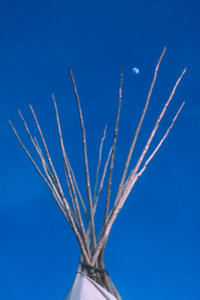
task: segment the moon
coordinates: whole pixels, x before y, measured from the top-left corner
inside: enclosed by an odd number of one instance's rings
[[[139,69],[135,67],[131,70],[136,74],[140,73],[139,72]]]

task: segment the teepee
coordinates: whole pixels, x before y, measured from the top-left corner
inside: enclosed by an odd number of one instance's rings
[[[99,154],[94,191],[91,190],[87,152],[86,135],[81,107],[73,74],[69,67],[69,70],[77,103],[82,133],[82,137],[87,193],[87,203],[82,197],[71,165],[64,146],[61,128],[57,106],[54,96],[52,96],[55,109],[58,130],[64,165],[64,169],[69,196],[65,195],[52,161],[50,154],[41,129],[35,113],[31,105],[30,108],[40,135],[45,152],[44,154],[36,138],[32,136],[27,124],[20,111],[19,114],[23,122],[28,135],[41,161],[43,171],[38,166],[22,142],[16,130],[9,120],[10,124],[20,144],[43,179],[51,191],[55,200],[75,235],[79,245],[81,254],[76,275],[69,290],[64,299],[65,300],[99,300],[108,299],[112,300],[121,299],[104,265],[104,251],[112,227],[115,220],[123,206],[128,196],[139,177],[143,174],[147,166],[157,152],[168,135],[184,104],[183,102],[167,130],[158,144],[146,159],[145,159],[148,150],[163,117],[172,99],[178,85],[186,70],[185,68],[178,79],[151,132],[134,168],[128,173],[129,166],[134,148],[146,113],[161,61],[165,52],[165,47],[156,66],[153,78],[140,120],[137,127],[127,156],[119,185],[112,207],[110,203],[114,161],[118,131],[118,126],[121,108],[122,92],[123,74],[121,69],[121,77],[119,89],[118,107],[115,124],[113,142],[101,175],[100,181],[98,181],[100,170],[103,142],[106,134],[106,128],[100,144]],[[107,195],[105,201],[105,210],[103,224],[98,234],[95,230],[95,213],[97,209],[100,196],[107,177]]]

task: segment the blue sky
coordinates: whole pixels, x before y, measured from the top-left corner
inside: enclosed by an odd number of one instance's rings
[[[129,147],[147,96],[155,67],[164,47],[167,49],[159,70],[157,80],[131,165],[133,167],[158,116],[176,81],[186,66],[187,71],[180,84],[152,145],[156,146],[182,102],[187,102],[166,141],[135,186],[113,227],[106,249],[105,261],[107,269],[123,299],[151,300],[180,299],[199,300],[200,294],[200,201],[199,153],[200,143],[200,104],[199,99],[200,58],[199,22],[200,2],[193,0],[160,1],[134,0],[101,1],[59,0],[25,1],[3,0],[0,4],[1,51],[0,60],[1,112],[0,117],[1,131],[0,232],[0,298],[16,300],[30,299],[63,299],[75,274],[79,256],[78,245],[68,225],[54,201],[48,188],[39,176],[19,145],[6,119],[11,119],[21,138],[37,161],[36,154],[32,148],[17,112],[20,109],[33,135],[38,135],[28,104],[32,104],[41,126],[57,171],[64,183],[63,167],[51,94],[54,93],[60,114],[66,149],[82,193],[86,197],[80,127],[75,99],[67,67],[71,67],[75,77],[85,122],[87,138],[91,182],[93,186],[98,156],[98,150],[105,124],[109,125],[103,152],[104,161],[111,145],[117,108],[121,66],[124,76],[122,107],[119,126],[112,193],[114,197]],[[101,225],[102,215],[100,211],[96,218],[97,228]],[[136,75],[131,71],[135,66],[141,71]]]

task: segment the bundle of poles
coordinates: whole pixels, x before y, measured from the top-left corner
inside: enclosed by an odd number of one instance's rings
[[[180,107],[167,130],[158,144],[149,156],[146,159],[146,154],[157,131],[160,123],[173,97],[177,87],[186,70],[185,68],[175,84],[173,89],[158,118],[140,155],[135,166],[128,174],[128,170],[132,156],[141,127],[145,116],[156,80],[158,70],[166,49],[165,47],[156,66],[153,78],[145,104],[128,153],[116,195],[112,207],[110,204],[114,162],[122,97],[123,74],[121,69],[121,76],[119,90],[118,106],[112,145],[107,157],[100,180],[99,179],[103,145],[106,135],[106,126],[99,148],[99,155],[96,173],[96,178],[93,193],[91,188],[87,153],[86,134],[80,102],[72,70],[69,68],[70,75],[78,108],[82,133],[82,140],[85,170],[85,175],[87,191],[87,203],[83,200],[72,168],[64,146],[57,105],[53,94],[52,96],[55,110],[61,149],[64,163],[64,169],[69,196],[66,197],[53,164],[50,154],[41,129],[35,113],[31,105],[30,108],[40,135],[43,146],[43,151],[36,138],[32,136],[27,124],[20,111],[19,112],[20,117],[24,124],[27,133],[41,161],[43,171],[38,166],[27,149],[22,142],[16,130],[9,119],[9,122],[19,142],[40,175],[50,189],[55,200],[75,235],[81,251],[78,271],[84,272],[88,276],[99,283],[119,300],[121,299],[104,265],[104,253],[106,244],[113,224],[137,180],[143,173],[149,163],[155,155],[168,135],[185,103],[183,102]],[[105,201],[105,212],[102,227],[98,233],[95,232],[95,215],[99,199],[103,186],[105,186],[105,178],[108,178],[107,183],[107,193]]]

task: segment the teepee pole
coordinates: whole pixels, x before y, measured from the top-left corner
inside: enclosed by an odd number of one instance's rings
[[[53,100],[55,109],[57,122],[59,135],[60,139],[60,144],[64,161],[65,167],[67,171],[68,179],[69,180],[73,195],[73,198],[75,203],[77,215],[83,238],[88,255],[91,260],[91,255],[88,242],[86,235],[85,229],[83,223],[79,206],[75,188],[71,175],[71,174],[68,161],[65,150],[62,135],[61,128],[59,118],[58,111],[54,95],[52,95]]]
[[[53,173],[50,177],[51,172],[49,169],[40,149],[38,143],[32,137],[28,129],[28,127],[20,112],[19,113],[25,126],[25,128],[41,160],[43,168],[48,179],[48,181],[41,172],[39,168],[32,158],[28,151],[21,141],[15,129],[10,120],[8,120],[20,144],[34,165],[41,176],[47,184],[51,191],[54,198],[67,220],[75,235],[77,239],[84,257],[88,264],[90,263],[90,258],[88,255],[83,238],[81,234],[78,229],[70,207],[65,197],[63,192],[51,159],[47,146],[40,127],[33,109],[31,105],[30,107],[33,115],[44,146],[48,161],[51,167]]]
[[[177,87],[179,83],[186,71],[186,68],[184,70],[178,79],[171,93],[169,98],[166,103],[157,120],[155,125],[145,146],[137,162],[135,167],[132,171],[125,183],[120,194],[118,202],[114,204],[113,208],[110,213],[108,219],[109,219],[105,230],[103,225],[99,235],[97,238],[97,248],[93,256],[92,265],[95,263],[98,258],[99,254],[104,247],[108,239],[111,228],[115,220],[121,209],[129,194],[139,176],[136,176],[137,172],[152,141],[163,117],[173,97]],[[152,154],[146,162],[143,169],[142,173],[138,173],[141,175],[145,170],[147,165],[156,153],[160,147],[167,136],[179,114],[184,104],[184,101],[175,116],[173,120],[166,133],[160,141],[158,146],[155,149]]]
[[[110,150],[111,151],[109,151],[107,159],[105,164],[103,173],[101,179],[99,186],[99,187],[94,203],[93,213],[95,214],[96,209],[100,195],[101,192],[103,187],[106,174],[109,162],[110,162],[110,158],[112,153],[112,146]]]
[[[95,182],[93,194],[93,208],[94,206],[94,205],[96,197],[97,189],[98,185],[99,173],[101,164],[102,154],[102,150],[104,141],[106,137],[106,135],[107,125],[106,125],[103,133],[103,137],[102,137],[99,149],[99,155],[97,167],[95,179]]]
[[[79,99],[75,82],[71,68],[69,68],[69,70],[71,78],[73,85],[75,95],[77,102],[80,120],[82,132],[83,150],[84,154],[85,170],[86,180],[86,184],[88,196],[89,208],[90,218],[91,228],[91,232],[92,238],[93,248],[96,249],[95,227],[94,223],[93,210],[92,198],[90,181],[89,174],[89,170],[87,154],[86,137],[84,123],[83,119],[82,112]]]
[[[126,196],[123,196],[124,200],[121,199],[119,202],[121,202],[120,206],[122,207],[123,204],[131,190],[134,184],[135,183],[134,178],[147,152],[154,137],[162,119],[173,97],[177,87],[179,83],[186,71],[186,69],[185,68],[181,75],[178,79],[171,93],[169,98],[166,103],[158,118],[156,123],[146,144],[139,159],[138,160],[135,167],[132,171],[125,184],[127,186],[126,187],[123,193]],[[174,124],[174,122],[176,119],[177,114],[179,114],[179,113],[183,106],[183,104],[182,104],[175,117],[172,123]],[[171,127],[171,125],[169,128],[170,131]],[[156,153],[155,151],[154,155]]]
[[[185,103],[185,100],[180,107],[170,126],[167,130],[165,134],[157,146],[149,157],[144,164],[143,168],[141,169],[139,173],[137,173],[137,177],[140,177],[145,170],[148,164],[155,155],[156,153],[159,149],[166,138],[168,136],[169,132],[173,126],[175,121],[176,121],[177,118]]]
[[[121,77],[119,91],[119,98],[118,105],[117,116],[115,124],[114,135],[112,147],[112,151],[110,163],[110,169],[108,181],[107,190],[106,203],[105,208],[104,221],[103,226],[103,230],[105,230],[107,226],[108,218],[109,207],[111,192],[112,179],[113,175],[114,161],[116,145],[118,130],[119,119],[120,115],[121,107],[122,91],[123,77],[123,72],[121,68]],[[99,265],[101,266],[103,265],[103,261],[105,248],[105,243],[101,250],[101,253],[99,259]]]
[[[137,139],[138,136],[144,119],[149,103],[152,93],[156,81],[157,75],[157,73],[162,59],[166,50],[166,47],[164,47],[163,51],[156,66],[154,73],[153,81],[152,81],[144,108],[139,122],[130,148],[129,151],[125,165],[121,179],[117,193],[115,201],[114,206],[115,207],[119,199],[119,197],[121,193],[127,173],[130,162]]]
[[[107,191],[106,202],[104,220],[104,225],[106,228],[108,215],[109,208],[110,198],[112,181],[114,164],[114,160],[116,144],[118,131],[118,127],[120,114],[121,108],[122,91],[123,77],[123,73],[121,68],[121,78],[119,90],[119,102],[118,107],[117,116],[115,124],[114,137],[113,141],[111,158],[110,165],[110,171],[109,175]]]
[[[56,117],[60,144],[64,165],[64,170],[70,199],[68,201],[65,195],[55,169],[41,129],[35,113],[31,105],[30,108],[43,144],[44,150],[44,155],[36,138],[33,139],[25,120],[19,110],[19,114],[28,135],[41,161],[43,172],[36,163],[27,149],[22,142],[16,130],[9,119],[9,122],[19,143],[29,158],[39,174],[48,186],[56,202],[73,231],[80,247],[80,258],[78,271],[96,281],[114,296],[118,300],[122,300],[105,268],[104,261],[104,253],[106,244],[113,224],[137,180],[143,173],[146,169],[149,163],[156,154],[167,137],[184,105],[184,101],[176,114],[167,130],[149,156],[145,158],[155,135],[170,103],[182,78],[186,70],[185,68],[175,84],[171,93],[162,110],[134,167],[127,176],[130,163],[132,156],[149,104],[152,93],[156,80],[158,71],[166,49],[164,48],[155,69],[153,78],[143,110],[131,144],[124,166],[124,167],[113,205],[114,206],[110,207],[111,191],[113,175],[115,154],[122,97],[122,92],[123,74],[121,68],[117,115],[114,128],[114,134],[111,148],[107,156],[103,169],[102,175],[100,177],[100,168],[102,161],[102,153],[103,145],[106,135],[106,126],[100,143],[98,160],[97,164],[94,188],[92,195],[89,172],[89,166],[87,153],[86,134],[80,102],[72,70],[69,67],[69,71],[72,82],[78,110],[82,134],[82,139],[84,163],[88,203],[84,202],[76,180],[75,176],[65,149],[57,106],[54,95],[52,95]],[[94,218],[97,208],[98,201],[105,182],[106,172],[108,172],[107,193],[106,193],[104,217],[103,223],[98,235],[96,235]]]

